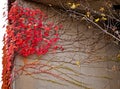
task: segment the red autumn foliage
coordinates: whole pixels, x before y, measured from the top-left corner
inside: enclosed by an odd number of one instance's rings
[[[33,54],[42,55],[46,54],[49,50],[50,49],[56,50],[57,49],[55,45],[56,43],[59,39],[58,30],[61,29],[61,26],[53,24],[52,22],[52,24],[48,22],[47,21],[48,18],[47,17],[41,10],[37,9],[33,10],[28,8],[24,8],[15,4],[11,7],[10,13],[9,11],[8,18],[9,24],[7,27],[6,34],[4,38],[4,42],[3,55],[4,53],[3,60],[3,75],[2,79],[3,83],[2,85],[2,89],[11,89],[11,82],[12,80],[11,75],[12,67],[13,67],[12,63],[14,60],[15,54],[17,54],[26,57]]]

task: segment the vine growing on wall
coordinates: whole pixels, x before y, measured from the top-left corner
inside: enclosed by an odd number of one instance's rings
[[[85,89],[92,89],[88,87],[87,87],[85,83],[80,80],[75,79],[74,77],[88,76],[93,77],[93,75],[88,75],[77,71],[76,69],[81,67],[81,64],[86,64],[91,62],[102,61],[100,56],[99,58],[99,56],[93,59],[94,53],[95,52],[105,47],[106,47],[107,44],[98,47],[95,45],[101,43],[103,38],[103,34],[99,33],[98,32],[99,37],[97,38],[92,37],[88,36],[84,36],[84,32],[81,32],[77,24],[74,29],[74,33],[70,32],[69,33],[66,29],[72,30],[71,29],[73,28],[70,28],[74,22],[73,22],[67,27],[63,29],[61,35],[65,34],[66,35],[65,39],[64,37],[59,38],[59,31],[62,27],[62,26],[49,21],[47,15],[43,13],[40,9],[36,9],[24,8],[21,6],[16,5],[18,4],[13,4],[10,11],[8,16],[9,24],[7,27],[6,33],[4,39],[4,45],[5,43],[3,50],[4,55],[3,58],[3,82],[2,89],[11,89],[11,84],[16,77],[17,75],[18,77],[21,72],[25,72],[25,75],[28,75],[35,79],[39,79],[43,80],[62,85],[66,85],[61,82],[54,80],[50,80],[46,78],[39,78],[34,75],[39,74],[47,74],[63,81],[63,80],[69,83]],[[62,9],[60,9],[60,13],[57,9],[56,13],[62,14],[66,13],[64,20],[64,21],[69,17],[74,19],[79,22],[82,21],[86,21],[93,24],[112,37],[119,41],[119,33],[115,33],[117,32],[119,28],[115,25],[116,29],[113,29],[114,26],[109,27],[110,24],[106,23],[107,20],[109,23],[109,18],[115,20],[111,16],[106,13],[106,7],[100,7],[98,12],[94,11],[87,6],[82,5],[83,2],[79,2],[79,0],[78,1],[62,3],[63,2],[58,2],[62,7]],[[19,68],[14,70],[15,71],[12,70],[14,66],[13,64],[15,56],[18,55],[23,56],[25,59],[32,54],[35,54],[39,56],[35,58],[35,62],[23,65],[16,65],[20,67]],[[41,58],[41,55],[46,55],[49,51],[53,52],[58,49],[62,50],[62,52],[58,52],[59,55],[59,53],[63,53],[63,57],[57,57],[57,56],[50,59]],[[76,56],[80,57],[83,52],[86,56],[86,54],[89,54],[82,62],[80,58],[76,59]],[[66,47],[65,51],[61,45],[57,45],[58,40],[62,43],[64,43],[64,47]],[[56,6],[55,8],[54,5],[50,4],[49,3],[48,8],[56,10]],[[92,24],[87,24],[86,28],[90,29],[92,28]],[[85,43],[83,42],[90,39],[95,39],[94,41]],[[37,71],[30,71],[26,69],[34,69]],[[101,21],[105,27],[100,26]],[[81,7],[86,9],[84,9],[81,13]],[[68,56],[64,53],[69,53],[69,55]],[[15,76],[12,75],[12,72],[14,72]],[[63,19],[60,18],[62,23]],[[96,47],[93,49],[90,47]],[[69,65],[72,67],[70,67],[65,65]],[[65,70],[65,72],[61,70],[61,69]],[[100,78],[102,76],[96,76]],[[110,77],[106,77],[104,78],[108,78]],[[43,62],[40,61],[43,60]],[[53,72],[56,71],[56,73]],[[65,59],[70,59],[68,60]],[[103,75],[102,78],[104,77]]]
[[[61,46],[55,44],[59,40],[59,36],[58,32],[60,28],[61,29],[62,26],[57,24],[55,24],[52,22],[47,21],[47,17],[41,10],[37,9],[33,10],[28,8],[24,8],[20,6],[15,3],[11,8],[8,15],[8,19],[9,23],[7,27],[6,28],[6,33],[4,37],[4,42],[3,55],[4,53],[3,60],[3,68],[2,79],[3,83],[2,85],[2,89],[11,89],[12,75],[11,73],[12,71],[14,59],[16,55],[20,55],[26,57],[33,54],[40,55],[38,56],[44,55],[49,51],[51,50],[52,51],[59,49],[59,46],[61,49]]]
[[[92,26],[95,26],[96,27],[103,32],[109,36],[113,38],[118,41],[120,41],[120,36],[119,32],[120,28],[119,29],[120,25],[120,19],[119,21],[120,15],[119,17],[120,11],[119,13],[120,9],[119,1],[115,0],[115,1],[110,0],[104,1],[105,0],[101,1],[93,1],[93,4],[92,1],[88,0],[68,0],[64,1],[60,0],[59,2],[56,2],[56,0],[53,0],[52,4],[49,0],[49,3],[45,2],[47,1],[33,0],[31,1],[41,3],[46,3],[46,5],[48,4],[48,6],[59,12],[60,11],[64,13],[67,13],[69,17],[76,19],[78,21],[84,21],[82,22],[86,21],[87,22],[86,25],[88,22],[88,28],[92,28]],[[57,5],[60,10],[56,10]],[[95,6],[97,5],[98,3],[98,6]],[[96,4],[96,5],[92,5],[95,4]]]

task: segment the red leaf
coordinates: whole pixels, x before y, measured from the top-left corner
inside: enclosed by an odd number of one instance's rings
[[[46,31],[50,31],[50,27],[44,27],[45,32]]]

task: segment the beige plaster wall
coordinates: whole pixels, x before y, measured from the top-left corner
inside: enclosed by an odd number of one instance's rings
[[[39,8],[45,12],[48,16],[50,21],[54,21],[56,23],[61,20],[63,25],[64,23],[64,29],[60,31],[60,38],[61,38],[58,43],[62,45],[64,49],[64,52],[58,51],[56,53],[50,52],[46,55],[44,55],[38,58],[38,56],[34,55],[29,56],[26,60],[27,60],[27,64],[23,64],[25,63],[23,60],[24,58],[18,55],[15,59],[15,65],[14,70],[18,70],[22,68],[23,68],[21,72],[20,70],[17,75],[15,75],[15,73],[12,74],[16,76],[16,77],[15,81],[13,83],[13,89],[120,89],[120,72],[117,67],[119,66],[119,63],[109,60],[115,60],[115,58],[119,50],[119,47],[113,43],[112,43],[110,39],[108,41],[105,35],[99,30],[100,29],[94,28],[89,29],[87,28],[89,24],[85,23],[83,23],[79,20],[77,21],[67,16],[65,13],[61,14],[57,11],[51,8],[43,6],[44,5],[27,2],[20,1],[19,3],[23,6],[25,7],[34,8]],[[30,67],[29,63],[39,63],[46,66],[37,65],[34,69]],[[39,69],[40,71],[48,69],[50,73],[42,72],[38,74],[31,74],[31,72],[37,72]],[[25,65],[29,65],[29,67],[27,66]],[[62,77],[57,77],[60,76]]]

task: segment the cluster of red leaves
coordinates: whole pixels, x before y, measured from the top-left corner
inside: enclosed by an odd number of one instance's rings
[[[10,85],[11,79],[12,63],[14,60],[15,53],[23,56],[26,57],[33,54],[42,55],[46,54],[50,49],[54,49],[55,50],[60,47],[56,46],[55,45],[58,40],[59,40],[58,31],[60,28],[61,30],[61,26],[57,25],[56,25],[53,23],[48,22],[47,16],[40,10],[38,9],[33,10],[28,8],[24,8],[19,6],[15,4],[15,5],[12,6],[10,12],[9,10],[8,18],[9,24],[7,27],[6,33],[4,41],[4,46],[3,50],[4,54],[3,59],[3,76],[2,78],[3,82],[2,89],[11,89]]]

